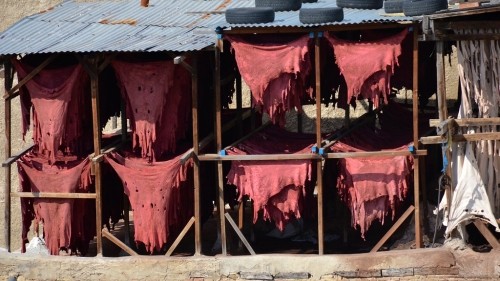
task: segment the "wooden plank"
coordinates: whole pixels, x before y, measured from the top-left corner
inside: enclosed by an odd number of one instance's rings
[[[9,165],[4,167],[4,228],[4,236],[5,248],[9,253],[11,250],[11,215],[10,211],[11,207],[11,166]],[[11,144],[12,146],[11,131],[12,126],[11,119],[11,99],[5,99],[4,103],[4,153],[6,158],[9,158],[11,155]],[[4,70],[5,76],[4,83],[5,91],[8,92],[12,89],[13,78],[12,75],[12,65],[7,59],[4,63]]]
[[[54,60],[57,56],[58,55],[51,55],[24,78],[16,85],[10,89],[6,89],[6,94],[2,97],[5,99],[11,99],[16,96],[15,93],[17,91],[28,82],[42,70]],[[7,76],[7,68],[5,68],[5,72]]]
[[[331,153],[327,153],[324,157],[328,159],[352,158],[356,158],[377,157],[383,157],[404,156],[415,155],[422,156],[427,155],[427,150],[417,150],[414,154],[407,150],[396,151],[390,150],[387,151],[383,150],[384,151],[362,152],[347,152]]]
[[[453,119],[457,125],[461,127],[470,126],[495,126],[500,125],[500,117],[492,117],[490,118],[469,118]],[[431,127],[437,127],[440,125],[441,121],[438,119],[431,119],[430,118],[429,123]]]
[[[479,133],[465,134],[461,134],[453,135],[452,137],[452,141],[455,142],[477,141],[484,140],[500,140],[500,132],[490,132],[486,133]],[[446,141],[446,139],[440,136],[431,136],[427,137],[421,137],[419,141],[423,144],[440,144]]]
[[[10,157],[2,163],[2,167],[6,167],[9,166],[16,161],[21,157],[32,149],[34,145],[32,145],[19,152],[17,154]]]
[[[437,79],[437,98],[438,108],[439,120],[443,121],[448,118],[446,99],[446,79],[445,72],[444,57],[443,59],[444,53],[444,45],[443,41],[436,41],[436,57]]]
[[[196,220],[194,216],[190,218],[190,219],[183,229],[182,230],[173,243],[166,253],[165,256],[171,256],[173,252],[182,240],[189,230]],[[196,253],[196,248],[195,250],[195,255],[200,255],[200,253]]]
[[[28,198],[46,198],[67,199],[95,199],[97,194],[93,193],[70,193],[48,192],[11,192],[11,196],[13,197]]]
[[[216,147],[217,151],[221,151],[222,146],[221,103],[221,71],[220,66],[221,62],[220,55],[221,50],[219,48],[215,48],[215,55],[214,83],[215,91],[215,125]],[[218,200],[219,221],[220,229],[221,244],[222,250],[222,255],[227,255],[226,232],[225,222],[224,215],[225,211],[224,192],[224,180],[222,163],[221,159],[217,162]]]
[[[101,234],[112,242],[130,255],[133,256],[138,256],[138,254],[132,249],[127,245],[121,241],[107,230],[108,229],[103,229]]]
[[[478,219],[477,219],[473,221],[473,222],[476,227],[492,247],[492,248],[496,250],[500,249],[500,244],[499,242],[487,227],[484,222]]]
[[[309,154],[270,154],[248,155],[229,155],[223,156],[216,154],[209,154],[199,155],[198,158],[201,161],[232,161],[236,160],[245,161],[269,161],[292,160],[308,160],[321,159],[322,157],[316,154],[311,153]]]
[[[101,152],[101,129],[99,107],[99,80],[98,73],[89,73],[90,78],[91,90],[92,115],[94,155],[99,156]],[[101,189],[102,185],[101,164],[100,162],[95,162],[94,165],[95,183],[96,203],[96,237],[97,255],[100,256],[102,255],[102,214]],[[96,69],[97,61],[92,61],[92,68]],[[87,64],[84,60],[83,63],[85,65]]]
[[[413,118],[413,141],[414,145],[417,150],[419,149],[419,145],[418,138],[419,134],[418,127],[419,127],[418,122],[419,118],[418,113],[419,113],[418,106],[418,84],[419,78],[418,73],[419,63],[418,56],[419,58],[418,37],[420,23],[414,21],[413,30],[413,88],[412,92]],[[421,248],[423,245],[423,236],[421,228],[420,203],[420,197],[419,174],[420,171],[419,166],[419,157],[414,158],[414,195],[415,217],[415,238],[416,248]]]
[[[407,218],[411,215],[415,208],[412,204],[402,215],[394,224],[384,235],[377,243],[372,249],[370,252],[373,253],[373,252],[377,252],[397,230]]]
[[[228,221],[233,229],[236,233],[247,249],[250,253],[252,255],[256,255],[255,251],[253,249],[245,237],[236,224],[232,218],[228,213],[225,213],[225,216]]]
[[[322,138],[321,131],[321,43],[319,33],[315,33],[315,76],[316,110],[316,146],[321,147]],[[324,252],[324,232],[323,209],[323,194],[322,159],[318,159],[316,163],[317,167],[317,197],[318,219],[318,254],[323,256]]]

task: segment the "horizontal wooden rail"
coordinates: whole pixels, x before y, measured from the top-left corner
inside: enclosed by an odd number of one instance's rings
[[[457,125],[461,127],[466,126],[477,126],[496,125],[500,125],[500,117],[493,117],[491,118],[471,118],[453,119],[456,123]],[[431,119],[430,118],[429,123],[431,127],[438,127],[442,121],[438,119]]]
[[[495,132],[491,133],[485,133],[461,134],[453,135],[452,140],[454,142],[478,141],[483,140],[500,140],[500,132]],[[422,144],[439,144],[445,142],[446,142],[446,138],[439,136],[431,136],[427,137],[423,137],[419,139]]]
[[[2,167],[7,167],[9,166],[16,161],[21,157],[32,149],[34,145],[32,145],[18,153],[17,154],[10,157],[2,163]]]
[[[217,154],[211,154],[199,155],[198,158],[201,161],[268,161],[291,160],[308,160],[319,159],[323,158],[319,155],[310,153],[312,154],[273,154],[251,155],[228,155],[224,156]]]
[[[376,157],[382,157],[401,156],[416,155],[420,156],[427,155],[427,150],[418,150],[414,153],[406,150],[395,151],[394,150],[390,151],[384,151],[362,152],[345,152],[331,153],[327,153],[324,157],[328,159],[351,158],[355,158]]]
[[[70,193],[48,192],[11,192],[11,196],[13,197],[28,198],[45,198],[66,199],[95,199],[97,194],[93,193]]]

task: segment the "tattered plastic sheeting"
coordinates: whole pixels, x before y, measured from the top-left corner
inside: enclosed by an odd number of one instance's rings
[[[449,236],[456,227],[464,239],[467,239],[467,235],[464,229],[465,225],[478,218],[482,219],[494,226],[496,231],[500,232],[499,227],[493,214],[485,187],[480,175],[476,159],[473,152],[472,144],[466,144],[466,151],[461,173],[458,179],[458,183],[453,192],[445,236]],[[443,200],[446,202],[446,195]]]

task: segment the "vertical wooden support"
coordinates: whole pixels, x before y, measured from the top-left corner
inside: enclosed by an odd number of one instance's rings
[[[316,85],[315,89],[316,93],[316,145],[319,149],[321,146],[321,71],[320,42],[322,33],[316,33],[315,40],[315,67]],[[317,159],[317,193],[318,215],[318,254],[323,256],[324,252],[324,236],[323,213],[323,192],[322,169],[322,159]]]
[[[129,199],[125,196],[123,199],[124,208],[124,212],[123,216],[124,220],[125,236],[124,241],[125,239],[125,244],[129,245],[130,243],[130,219],[129,215],[130,207]],[[121,138],[122,142],[125,142],[127,138],[128,130],[126,114],[126,106],[125,101],[122,97],[120,106],[121,128]]]
[[[192,92],[192,125],[193,150],[195,155],[199,155],[199,143],[198,120],[198,74],[197,59],[196,55],[193,55],[192,60],[191,82]],[[195,255],[201,255],[201,235],[200,192],[199,164],[198,160],[195,156],[194,161],[193,173],[194,179],[194,215],[195,219],[194,223],[195,233]]]
[[[436,41],[436,57],[437,79],[437,97],[439,120],[442,121],[446,120],[448,116],[446,98],[446,83],[444,55],[444,41]],[[446,196],[448,204],[452,203],[451,202],[451,190],[449,186],[445,187],[445,192],[444,196]],[[451,165],[447,165],[445,173],[451,178]],[[447,159],[451,159],[451,154],[449,148],[446,152]]]
[[[94,155],[101,155],[101,127],[99,115],[99,85],[97,67],[97,60],[94,58],[91,62],[93,72],[89,72],[90,78],[91,88],[92,110],[93,129],[93,133]],[[102,213],[101,190],[102,185],[101,170],[101,162],[94,162],[95,183],[96,201],[96,223],[97,255],[100,256],[102,255]]]
[[[436,57],[437,79],[437,98],[439,118],[440,121],[444,121],[447,117],[448,113],[447,114],[446,93],[445,75],[444,54],[444,41],[436,41]]]
[[[418,131],[418,78],[418,54],[418,40],[419,24],[415,22],[413,25],[413,88],[412,92],[413,96],[413,141],[416,150],[419,146]],[[414,204],[415,208],[414,212],[415,216],[415,238],[416,248],[420,248],[423,246],[422,239],[421,221],[420,208],[420,196],[419,175],[420,171],[419,158],[416,154],[415,156],[414,163]]]
[[[11,165],[7,165],[4,169],[4,181],[5,179],[4,188],[4,234],[5,248],[9,253],[11,250],[11,216],[10,212],[11,208]],[[4,101],[4,120],[5,124],[4,133],[4,141],[5,145],[4,149],[5,155],[5,160],[11,156],[11,98],[5,98]],[[12,66],[7,57],[4,63],[4,79],[5,92],[7,92],[12,88],[13,76]]]
[[[237,70],[235,76],[236,84],[236,97],[237,115],[238,136],[242,138],[243,132],[243,121],[242,116],[243,112],[242,103],[242,79],[240,74]]]
[[[220,58],[220,54],[221,50],[216,47],[215,50],[215,68],[214,72],[215,84],[215,106],[216,114],[215,118],[216,142],[216,148],[218,152],[222,150],[222,146],[221,103],[221,87]],[[223,174],[223,170],[222,161],[217,161],[218,185],[218,206],[220,229],[220,234],[222,251],[222,255],[227,255],[226,239],[225,216],[224,214],[225,212]]]

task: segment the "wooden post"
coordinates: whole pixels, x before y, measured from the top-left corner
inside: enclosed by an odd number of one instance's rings
[[[130,243],[130,218],[129,214],[130,210],[130,204],[129,200],[126,196],[123,198],[124,210],[124,220],[125,236],[124,241],[125,239],[125,244],[129,245]],[[128,130],[126,112],[126,105],[125,101],[122,96],[121,101],[120,107],[121,127],[121,139],[124,143],[127,139]]]
[[[242,79],[241,75],[237,69],[235,74],[236,84],[236,94],[237,116],[237,120],[238,132],[238,136],[240,139],[243,135],[243,129],[242,106]],[[243,197],[242,200],[239,204],[238,209],[238,227],[241,231],[242,230],[244,226],[244,216],[245,200]]]
[[[441,122],[446,120],[448,116],[446,98],[446,81],[444,59],[444,41],[436,41],[436,57],[437,79],[437,95],[438,111],[439,121]],[[448,211],[451,203],[451,187],[445,187],[445,191],[444,195],[447,199],[447,205]],[[445,174],[451,178],[451,165],[447,165]],[[450,148],[448,148],[446,152],[446,156],[450,161],[451,157]],[[448,128],[448,134],[451,134],[451,128],[447,124]]]
[[[193,151],[195,155],[199,155],[199,146],[198,123],[198,76],[197,57],[193,54],[192,61],[191,81],[192,99],[192,128]],[[195,233],[195,255],[201,255],[201,236],[200,193],[199,163],[198,159],[195,156],[194,161],[193,171],[194,183],[194,215],[195,219],[194,223]]]
[[[321,147],[321,70],[320,43],[322,33],[315,33],[315,72],[316,80],[315,78],[316,85],[315,89],[316,93],[316,145],[318,149]],[[324,236],[323,213],[323,192],[322,169],[322,159],[318,159],[316,162],[317,166],[317,193],[318,215],[318,254],[323,256],[324,252]]]
[[[11,249],[11,230],[10,226],[11,222],[11,216],[10,212],[11,206],[11,165],[9,165],[4,168],[4,181],[5,179],[4,188],[4,234],[5,247],[9,253]],[[5,148],[4,146],[5,157],[8,158],[11,156],[11,98],[4,98],[4,111],[5,119],[4,138]],[[12,65],[7,57],[4,63],[4,81],[5,91],[8,92],[12,87],[13,78]]]
[[[89,72],[91,87],[92,111],[93,129],[93,133],[94,155],[97,156],[101,154],[101,127],[99,115],[99,84],[97,68],[97,58],[93,58],[90,64],[93,71]],[[102,185],[101,170],[101,162],[94,162],[95,183],[96,201],[96,229],[97,251],[97,256],[102,256],[102,213],[101,190]]]
[[[413,25],[413,88],[412,92],[413,96],[413,140],[415,148],[417,151],[419,147],[418,128],[418,78],[419,80],[418,73],[418,38],[419,24],[415,22]],[[423,246],[422,239],[421,223],[420,208],[420,202],[419,173],[420,173],[419,156],[415,154],[414,163],[414,203],[415,211],[414,209],[415,217],[415,238],[416,248],[420,248]]]
[[[215,100],[215,109],[216,113],[215,118],[216,144],[216,148],[218,152],[222,150],[221,111],[221,97],[220,64],[220,54],[221,50],[217,47],[215,49],[215,68],[214,72]],[[222,255],[227,255],[226,239],[225,216],[225,211],[223,175],[223,170],[222,161],[217,161],[218,185],[218,206],[220,229],[220,234],[222,251]]]

